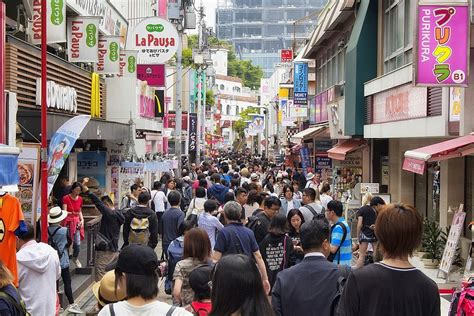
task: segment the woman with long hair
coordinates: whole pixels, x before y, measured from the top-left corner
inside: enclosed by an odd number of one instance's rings
[[[181,306],[186,306],[192,303],[194,297],[194,293],[189,284],[189,275],[194,268],[198,266],[209,262],[211,254],[211,244],[207,232],[199,228],[193,228],[186,233],[184,237],[184,250],[182,260],[177,263],[174,271],[173,278],[174,283],[173,294],[174,301]]]
[[[270,224],[268,233],[259,245],[260,251],[264,260],[269,281],[272,289],[276,280],[277,274],[291,265],[290,261],[293,254],[293,248],[292,239],[287,234],[287,220],[285,215],[279,213],[272,217]]]
[[[245,212],[245,217],[248,218],[258,209],[260,208],[260,204],[262,203],[261,197],[257,191],[258,190],[251,190],[250,192],[249,190],[247,202],[244,206]]]
[[[84,231],[84,220],[82,212],[83,198],[79,195],[82,191],[82,184],[78,182],[74,182],[71,187],[70,193],[62,198],[62,209],[68,213],[68,215],[64,221],[63,220],[62,226],[68,227],[73,248],[72,261],[75,264],[77,268],[81,268],[82,266],[78,258],[79,256],[81,241],[85,238]]]
[[[264,290],[260,273],[253,259],[248,256],[241,254],[236,255],[229,255],[222,257],[216,266],[212,281],[211,299],[213,308],[209,315],[212,316],[235,315],[244,316],[273,316],[274,314]]]

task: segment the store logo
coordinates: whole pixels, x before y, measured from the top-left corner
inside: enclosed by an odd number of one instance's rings
[[[77,92],[73,87],[63,86],[58,84],[53,81],[47,80],[47,107],[71,112],[76,113],[77,111]],[[41,104],[41,78],[37,78],[36,85],[36,104],[39,105]]]
[[[129,73],[134,73],[136,70],[136,58],[133,56],[129,56],[128,59],[128,69]]]
[[[118,60],[119,56],[119,46],[117,42],[111,42],[109,46],[109,57],[110,61],[115,62]]]
[[[64,21],[63,9],[64,7],[64,0],[51,0],[51,12],[52,10],[51,17],[51,21],[53,25],[61,25]]]
[[[161,24],[149,24],[146,26],[146,30],[149,32],[162,32],[164,30],[164,26]]]
[[[97,35],[97,29],[96,25],[91,23],[86,26],[86,45],[91,48],[96,46],[97,40],[96,33]]]

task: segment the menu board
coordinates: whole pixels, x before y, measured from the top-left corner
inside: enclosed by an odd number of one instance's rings
[[[442,258],[440,263],[439,270],[447,274],[449,274],[451,266],[455,256],[460,236],[464,227],[464,222],[466,214],[463,210],[463,205],[462,203],[456,213],[455,211],[448,238],[445,246]]]
[[[18,186],[19,190],[16,195],[20,202],[24,218],[32,223],[34,223],[36,219],[33,210],[37,210],[37,198],[39,183],[40,161],[40,144],[24,143],[18,159],[18,165],[19,181]]]

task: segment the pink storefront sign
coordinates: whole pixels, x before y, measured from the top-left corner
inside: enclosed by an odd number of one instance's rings
[[[137,79],[147,82],[149,86],[158,87],[165,87],[165,65],[161,64],[154,65],[150,64],[138,64],[137,67]]]
[[[451,3],[453,4],[425,5],[418,5],[417,34],[417,50],[414,76],[415,84],[427,86],[467,86],[468,82],[470,39],[469,35],[470,25],[470,11],[467,3]]]
[[[403,164],[403,170],[409,171],[415,173],[423,175],[424,173],[426,164],[425,161],[412,158],[408,157],[405,157]]]

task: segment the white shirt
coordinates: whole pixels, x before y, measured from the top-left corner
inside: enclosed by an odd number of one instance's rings
[[[165,210],[165,203],[167,203],[167,199],[163,191],[159,191],[153,190],[151,192],[151,196],[155,206],[155,212],[164,212]]]
[[[331,196],[324,194],[323,193],[320,197],[320,200],[322,205],[326,210],[327,208],[327,204],[331,201],[333,200]]]
[[[114,311],[117,316],[127,316],[131,315],[135,316],[165,316],[171,307],[171,305],[158,301],[153,302],[142,306],[134,306],[125,301],[121,301],[113,304]],[[192,316],[192,314],[188,312],[184,309],[180,307],[176,307],[172,314],[174,316]],[[97,314],[100,316],[111,316],[110,312],[109,305],[107,305]]]
[[[288,204],[287,209],[287,213],[290,209],[291,211],[294,207],[294,203],[293,199],[289,201],[287,201],[287,206]]]
[[[305,258],[308,257],[321,257],[326,258],[326,257],[323,253],[319,252],[311,252],[304,255],[306,256],[304,256]]]

